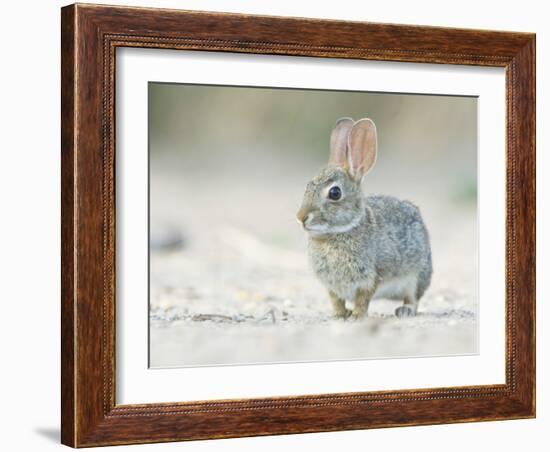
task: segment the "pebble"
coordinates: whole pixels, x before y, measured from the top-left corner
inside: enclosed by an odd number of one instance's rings
[[[167,251],[179,249],[184,246],[184,240],[183,235],[179,229],[170,225],[156,225],[151,227],[150,240],[150,246],[152,250],[159,251]]]

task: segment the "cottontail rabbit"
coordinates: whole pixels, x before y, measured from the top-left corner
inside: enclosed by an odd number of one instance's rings
[[[428,233],[418,208],[411,203],[387,196],[364,196],[361,187],[363,176],[374,166],[377,154],[377,134],[374,122],[369,119],[362,119],[356,122],[349,118],[343,118],[337,121],[330,138],[330,156],[328,166],[308,183],[297,218],[308,233],[308,250],[311,263],[316,274],[328,290],[337,317],[360,317],[366,315],[371,298],[382,298],[403,300],[404,304],[396,309],[395,314],[399,317],[416,315],[419,300],[429,286],[432,273],[431,252]],[[348,310],[345,305],[346,300],[354,303],[353,311]]]

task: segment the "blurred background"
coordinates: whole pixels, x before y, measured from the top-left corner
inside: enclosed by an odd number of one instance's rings
[[[477,99],[468,97],[236,87],[149,83],[150,214],[150,365],[154,367],[469,354],[477,352],[476,289],[477,267]],[[306,237],[294,218],[306,184],[327,163],[330,132],[338,117],[370,118],[377,124],[379,152],[376,166],[363,181],[365,194],[387,194],[410,200],[420,207],[431,236],[434,267],[432,285],[420,303],[419,314],[415,319],[394,319],[395,303],[383,300],[372,302],[369,318],[358,322],[333,321],[330,303],[324,290],[307,265]]]

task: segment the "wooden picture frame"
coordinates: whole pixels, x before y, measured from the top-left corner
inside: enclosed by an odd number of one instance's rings
[[[528,418],[535,417],[535,38],[534,34],[275,17],[75,4],[62,8],[62,314],[61,380],[62,390],[62,443],[75,447],[187,440],[461,422]],[[180,402],[140,405],[116,405],[115,400],[115,145],[115,51],[119,46],[356,59],[503,67],[506,71],[506,383],[501,385],[461,387],[200,402]]]

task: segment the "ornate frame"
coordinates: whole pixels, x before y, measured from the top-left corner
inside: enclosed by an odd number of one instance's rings
[[[369,428],[522,418],[535,417],[535,34],[350,22],[75,4],[62,8],[62,324],[62,443],[75,447]],[[506,151],[506,384],[498,385],[252,399],[136,405],[115,405],[115,172],[114,98],[115,48],[124,46],[396,61],[505,67],[506,73],[507,136]]]

